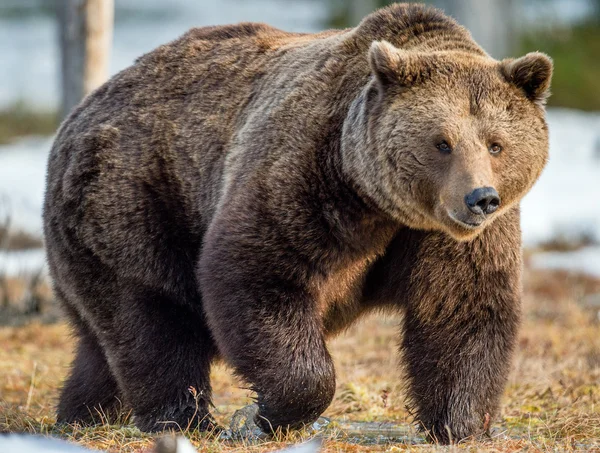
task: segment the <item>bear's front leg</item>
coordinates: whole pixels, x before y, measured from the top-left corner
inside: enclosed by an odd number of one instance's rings
[[[499,402],[507,377],[518,328],[520,312],[520,281],[521,263],[518,230],[507,214],[506,218],[500,219],[479,237],[470,242],[457,242],[442,233],[432,233],[423,240],[412,272],[404,323],[404,334],[402,344],[409,387],[409,396],[418,422],[431,440],[446,444],[485,433],[498,410]]]
[[[307,273],[298,257],[272,234],[250,223],[224,216],[212,225],[208,233],[199,266],[199,276],[205,310],[213,336],[223,357],[257,394],[258,413],[254,421],[267,434],[279,429],[298,428],[315,421],[331,402],[335,389],[335,375],[332,360],[325,344],[322,325],[313,295],[308,290],[304,279]]]

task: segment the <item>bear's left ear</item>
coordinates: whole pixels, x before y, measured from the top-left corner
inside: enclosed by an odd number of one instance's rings
[[[372,73],[374,74],[381,87],[386,87],[392,85],[408,87],[414,85],[428,77],[431,71],[431,67],[428,63],[427,58],[417,52],[404,50],[397,48],[387,41],[374,41],[371,46],[369,52],[369,61]]]
[[[549,90],[550,86],[553,69],[553,64],[551,58],[544,54],[539,52],[531,52],[520,58],[514,59],[504,60],[501,64],[502,71],[508,82],[515,85],[523,90],[527,98],[540,105],[544,105],[550,94]]]

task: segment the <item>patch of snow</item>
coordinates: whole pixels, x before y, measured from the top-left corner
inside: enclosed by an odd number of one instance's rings
[[[0,250],[0,276],[8,276],[13,277],[33,275],[41,272],[45,276],[47,272],[46,255],[44,249],[32,249],[26,250],[10,251]]]
[[[321,443],[320,439],[312,439],[310,441],[281,450],[276,451],[275,453],[317,453],[320,451]]]
[[[42,237],[42,223],[41,216],[45,186],[46,164],[47,156],[51,146],[52,138],[42,138],[32,137],[21,140],[9,145],[0,145],[0,224],[8,217],[10,221],[9,228],[14,231],[22,230],[38,237]]]
[[[557,236],[567,236],[590,235],[600,241],[600,113],[586,113],[578,111],[562,109],[549,109],[547,118],[550,132],[550,156],[548,164],[537,183],[525,197],[522,203],[522,227],[524,243],[530,245],[550,240]]]
[[[97,451],[87,449],[71,443],[58,439],[34,435],[14,434],[10,434],[5,436],[0,436],[0,451],[3,453],[83,453]]]
[[[5,436],[0,436],[0,452],[5,453],[87,453],[100,452],[96,450],[91,450],[63,440],[35,435],[19,434],[10,434]],[[188,439],[182,436],[178,436],[174,442],[163,442],[159,439],[154,448],[147,452],[158,453],[196,453],[197,451]],[[321,442],[319,439],[314,439],[308,442],[290,447],[283,450],[278,450],[274,453],[316,453],[320,450]]]
[[[531,263],[535,268],[542,269],[558,269],[567,270],[579,273],[583,273],[600,278],[600,246],[587,247],[571,252],[545,252],[533,255],[531,258]]]

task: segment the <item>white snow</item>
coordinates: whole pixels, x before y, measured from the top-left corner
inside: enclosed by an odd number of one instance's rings
[[[96,450],[92,450],[58,439],[26,434],[10,434],[6,436],[0,436],[0,452],[7,453],[102,453]],[[168,444],[168,447],[163,446],[159,448],[155,446],[152,450],[146,450],[150,453],[156,453],[159,451],[168,451],[172,453],[196,453],[197,451],[188,439],[182,436],[177,436],[175,445]],[[317,453],[320,449],[321,441],[317,439],[287,448],[283,450],[279,450],[274,453]]]
[[[569,252],[547,252],[536,254],[531,257],[532,266],[539,268],[552,269],[565,269],[594,276],[600,277],[600,246],[592,246]]]
[[[35,435],[19,434],[11,434],[4,436],[0,436],[0,451],[3,453],[91,453],[96,451],[81,447],[75,444],[58,439],[39,436]]]
[[[42,275],[47,275],[46,255],[44,249],[31,249],[27,250],[9,251],[0,250],[0,276],[7,276],[14,277],[34,275],[41,271]]]
[[[529,245],[548,240],[558,235],[566,236],[586,234],[594,236],[600,241],[600,113],[585,113],[577,111],[558,109],[549,109],[548,118],[550,134],[550,157],[549,162],[540,179],[522,202],[522,230],[525,244]]]
[[[10,221],[10,229],[15,231],[22,230],[41,238],[42,232],[41,216],[45,182],[46,162],[52,139],[48,138],[31,137],[18,141],[13,144],[0,146],[0,224],[8,217]]]

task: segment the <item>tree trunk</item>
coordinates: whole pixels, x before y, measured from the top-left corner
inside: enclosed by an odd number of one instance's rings
[[[103,83],[108,78],[109,56],[112,41],[114,6],[113,0],[58,0],[58,10],[60,26],[60,37],[62,64],[62,114],[63,118],[88,94]]]

